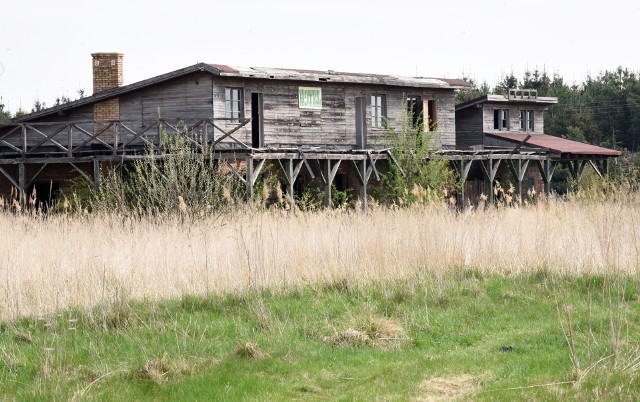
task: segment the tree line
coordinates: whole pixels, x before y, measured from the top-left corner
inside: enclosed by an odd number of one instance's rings
[[[456,104],[487,94],[502,94],[513,88],[524,88],[538,90],[538,96],[558,97],[558,104],[550,106],[545,113],[545,133],[601,146],[637,152],[640,148],[640,137],[638,132],[640,128],[640,75],[627,68],[619,67],[614,70],[602,72],[595,77],[588,76],[584,82],[568,84],[559,73],[552,76],[538,70],[526,71],[522,77],[517,77],[512,73],[502,78],[493,88],[486,83],[479,84],[468,78],[463,78],[472,85],[471,89],[460,91],[456,96]]]

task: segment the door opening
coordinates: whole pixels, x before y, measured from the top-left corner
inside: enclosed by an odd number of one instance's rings
[[[263,93],[252,93],[251,103],[252,117],[251,128],[252,126],[252,148],[260,148],[264,147],[263,118]]]

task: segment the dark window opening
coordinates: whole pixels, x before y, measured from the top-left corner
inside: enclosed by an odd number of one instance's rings
[[[427,126],[429,131],[437,131],[438,126],[437,119],[437,113],[436,102],[437,101],[433,100],[426,101],[427,105],[427,109],[426,118]]]
[[[509,109],[494,109],[494,130],[509,130]]]
[[[413,127],[415,127],[423,123],[422,118],[423,120],[423,109],[424,107],[421,96],[407,96],[407,111],[411,120]]]

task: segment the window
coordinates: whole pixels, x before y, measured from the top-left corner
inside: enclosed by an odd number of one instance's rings
[[[383,94],[371,95],[371,126],[377,128],[383,128],[384,126],[385,119],[387,116],[386,99],[386,95]]]
[[[523,131],[534,131],[534,111],[532,110],[521,110],[520,113],[520,130]]]
[[[244,117],[243,98],[243,92],[242,88],[225,88],[225,118],[231,119],[232,122],[238,122]]]
[[[429,100],[425,102],[425,106],[426,114],[425,119],[428,124],[428,131],[437,131],[438,124],[437,123],[436,100]]]
[[[494,109],[494,130],[509,130],[509,109]]]
[[[423,109],[424,105],[420,96],[407,96],[407,112],[409,113],[409,117],[412,119],[412,124],[415,128],[418,124],[422,124],[423,114]]]

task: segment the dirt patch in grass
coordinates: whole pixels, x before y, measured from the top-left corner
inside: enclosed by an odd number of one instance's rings
[[[471,395],[479,389],[477,378],[471,375],[464,374],[445,377],[435,377],[424,380],[419,386],[419,394],[415,399],[421,401],[444,401],[460,399]]]
[[[247,342],[242,345],[235,351],[235,355],[241,358],[255,360],[263,359],[269,356],[268,353],[263,352],[259,347],[257,343],[251,342]]]
[[[357,330],[352,328],[349,328],[343,331],[334,333],[333,335],[324,337],[323,341],[329,345],[335,347],[355,347],[364,346],[368,344],[370,340],[369,336],[365,332]]]
[[[141,377],[157,384],[160,384],[173,379],[179,379],[191,375],[194,369],[195,365],[183,358],[179,357],[170,359],[168,353],[164,352],[161,358],[150,359],[145,362],[140,371]]]
[[[367,317],[364,321],[355,326],[357,329],[351,327],[343,331],[324,337],[323,341],[327,344],[334,347],[355,347],[370,346],[383,349],[395,348],[399,348],[404,341],[408,339],[401,325],[390,319],[378,317]]]

